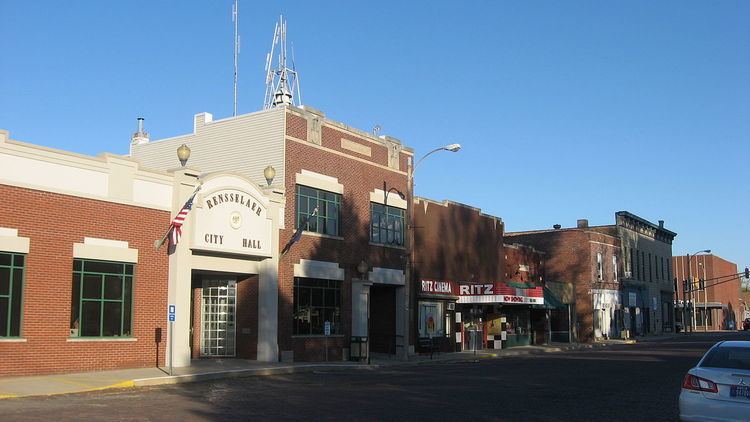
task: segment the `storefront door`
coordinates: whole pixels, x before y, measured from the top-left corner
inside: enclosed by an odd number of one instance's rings
[[[203,279],[202,284],[201,342],[201,356],[220,357],[235,357],[235,315],[236,293],[236,281],[232,279]]]

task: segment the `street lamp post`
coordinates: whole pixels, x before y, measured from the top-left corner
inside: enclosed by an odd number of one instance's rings
[[[692,254],[687,254],[688,279],[688,283],[691,300],[690,303],[691,308],[690,311],[690,318],[691,332],[694,332],[696,328],[695,325],[695,316],[693,311],[694,301],[692,300],[693,294],[693,282],[691,272],[691,267],[690,260],[695,256],[699,254],[704,253],[708,254],[712,252],[709,248],[705,250],[698,251]],[[683,308],[683,315],[685,316],[686,309],[684,305]],[[684,296],[684,302],[686,299]]]
[[[413,200],[414,192],[413,179],[414,173],[422,161],[429,156],[440,151],[458,152],[461,148],[460,144],[454,143],[430,151],[423,156],[412,166],[412,160],[410,156],[407,161],[407,221],[406,225],[407,229],[406,243],[407,253],[407,259],[405,275],[405,302],[404,335],[404,360],[408,360],[410,336],[410,331],[413,324],[413,310],[411,306],[412,266],[413,260],[414,230],[413,223],[414,219],[413,210]]]

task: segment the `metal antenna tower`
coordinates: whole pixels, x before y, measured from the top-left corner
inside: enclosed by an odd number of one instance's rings
[[[294,68],[294,63],[292,68],[287,67],[286,59],[287,55],[286,38],[286,22],[282,15],[276,24],[271,49],[267,56],[266,65],[266,88],[263,108],[267,109],[285,105],[286,104],[301,105],[301,97],[298,74]],[[277,48],[278,45],[278,56],[274,58],[274,53]],[[276,64],[274,67],[274,59],[276,58]]]
[[[240,39],[238,31],[239,12],[238,8],[239,0],[235,0],[232,10],[232,20],[234,23],[234,84],[233,82],[234,93],[233,116],[237,116],[237,108],[238,100],[237,96],[238,88],[238,58],[240,50]]]

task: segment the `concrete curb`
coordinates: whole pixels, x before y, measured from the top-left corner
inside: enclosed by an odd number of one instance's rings
[[[318,370],[374,370],[380,367],[380,365],[338,364],[312,364],[310,365],[303,365],[265,368],[239,369],[235,370],[190,374],[157,377],[137,379],[132,380],[134,386],[137,387],[163,385],[207,381],[221,379],[228,379],[257,376],[264,376],[314,372]]]

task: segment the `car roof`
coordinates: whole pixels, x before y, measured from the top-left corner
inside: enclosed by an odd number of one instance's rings
[[[717,344],[716,347],[735,347],[746,348],[750,348],[750,341],[724,341]]]

